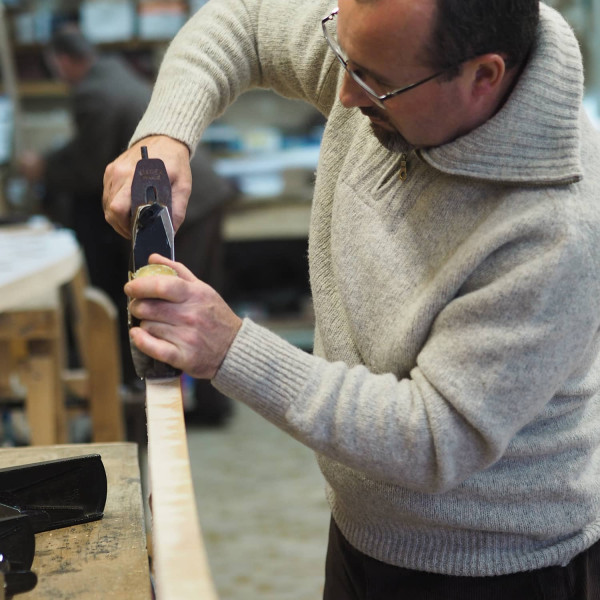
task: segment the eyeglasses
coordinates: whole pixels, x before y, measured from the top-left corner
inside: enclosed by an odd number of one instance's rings
[[[383,94],[378,94],[363,78],[359,70],[351,69],[345,56],[337,40],[337,30],[335,24],[335,18],[338,14],[339,8],[336,7],[330,14],[323,18],[321,22],[323,34],[331,49],[348,74],[368,95],[375,104],[382,109],[386,109],[384,102],[393,97],[413,89],[441,75],[451,68],[445,69],[417,82]]]

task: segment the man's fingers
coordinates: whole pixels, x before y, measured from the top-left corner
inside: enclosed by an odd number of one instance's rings
[[[128,239],[131,237],[131,223],[130,216],[131,194],[132,169],[121,167],[114,162],[107,166],[104,176],[104,187],[102,201],[106,221],[121,235]]]
[[[105,219],[119,234],[127,239],[131,238],[130,199],[130,194],[126,194],[123,192],[119,192],[105,210]]]
[[[121,235],[126,238],[131,238],[131,187],[136,165],[141,157],[140,147],[144,142],[139,142],[108,165],[105,170],[103,182],[104,187],[102,201],[106,221]]]
[[[126,238],[131,238],[131,219],[130,215],[131,201],[131,186],[136,166],[141,157],[140,147],[147,146],[149,158],[160,158],[165,164],[170,180],[172,188],[172,212],[173,226],[176,231],[184,220],[186,208],[191,189],[191,173],[189,161],[190,153],[189,149],[184,143],[162,135],[148,136],[140,140],[107,166],[104,176],[104,190],[102,199],[106,221],[121,235]]]
[[[191,192],[191,173],[189,178],[178,177],[177,179],[171,181],[172,185],[172,217],[174,229],[176,232],[184,220],[186,213],[187,206]],[[185,165],[189,170],[189,163]],[[174,168],[172,173],[177,173]]]
[[[176,278],[169,275],[151,275],[140,278],[136,278],[125,285],[125,293],[132,301],[137,300],[139,304],[147,300],[150,307],[159,302],[171,303],[178,304],[187,298],[184,287],[185,285],[183,281],[175,281]],[[152,318],[146,311],[145,314],[138,318]],[[164,310],[168,309],[168,305],[159,308],[159,310]],[[133,310],[139,311],[138,306],[132,306]],[[151,308],[145,308],[148,312]],[[138,316],[137,311],[135,316]]]
[[[180,278],[186,281],[196,281],[197,278],[194,275],[189,269],[182,264],[171,260],[159,254],[154,253],[149,258],[149,264],[160,264],[168,266],[174,269],[177,273]]]
[[[155,337],[150,333],[140,327],[130,328],[129,334],[132,342],[138,350],[147,355],[162,362],[166,363],[176,368],[181,368],[178,357],[180,353],[175,345],[161,338]]]

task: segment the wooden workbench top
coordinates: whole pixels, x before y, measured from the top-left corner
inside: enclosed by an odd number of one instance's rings
[[[106,505],[103,520],[37,534],[35,556],[32,569],[39,576],[37,585],[31,592],[17,596],[23,600],[76,600],[102,599],[121,600],[148,600],[151,595],[139,467],[137,455],[137,445],[130,443],[113,443],[109,444],[80,444],[0,449],[0,467],[4,467],[87,454],[100,454],[106,471],[108,486]]]
[[[73,232],[66,229],[54,229],[43,226],[33,227],[25,226],[0,226],[0,312],[10,310],[21,310],[31,302],[35,306],[40,300],[43,301],[63,284],[71,280],[83,263],[82,254]]]

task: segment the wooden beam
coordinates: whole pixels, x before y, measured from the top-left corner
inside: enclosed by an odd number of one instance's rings
[[[191,475],[184,418],[180,378],[165,380],[146,380],[146,404],[147,414],[149,475],[151,492],[153,567],[155,575],[157,600],[218,600],[212,580],[201,535]]]
[[[118,317],[116,309],[108,296],[97,288],[86,288],[84,292],[88,322],[88,337],[86,345],[87,368],[90,388],[89,401],[92,423],[93,441],[97,443],[119,441],[125,439],[125,428],[123,410],[119,389],[122,378],[120,358],[120,347],[118,343]]]

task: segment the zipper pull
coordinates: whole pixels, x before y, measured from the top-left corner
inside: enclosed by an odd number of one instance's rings
[[[407,177],[408,172],[407,169],[407,154],[403,153],[402,153],[400,157],[400,168],[398,176],[401,181],[405,181]]]

